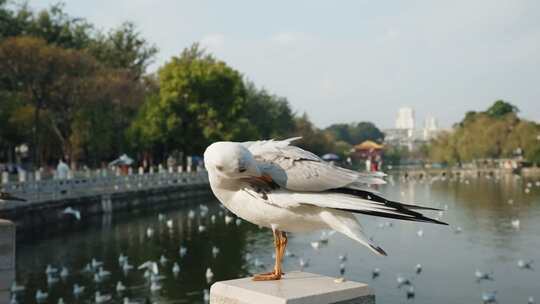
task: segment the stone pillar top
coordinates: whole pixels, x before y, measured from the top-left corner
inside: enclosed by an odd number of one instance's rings
[[[374,294],[367,284],[351,281],[346,281],[342,282],[334,278],[305,272],[289,272],[280,281],[269,281],[255,282],[248,278],[217,282],[211,286],[210,297],[210,304],[246,304],[250,303],[267,304],[375,304],[375,298]]]

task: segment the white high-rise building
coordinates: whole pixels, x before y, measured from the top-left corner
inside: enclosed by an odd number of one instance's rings
[[[408,107],[403,107],[399,109],[398,114],[396,121],[396,129],[407,129],[412,130],[415,128],[415,124],[414,111],[412,108]]]
[[[424,127],[426,130],[433,131],[437,131],[439,128],[438,122],[436,118],[432,116],[428,116],[425,121],[425,123]]]
[[[427,141],[428,141],[434,138],[439,132],[439,127],[438,122],[436,118],[432,116],[428,116],[425,121],[425,123],[423,133],[423,139]]]

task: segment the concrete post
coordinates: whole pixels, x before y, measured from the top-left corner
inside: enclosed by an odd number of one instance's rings
[[[22,170],[19,170],[18,174],[19,180],[19,182],[23,183],[26,182],[26,173],[27,175],[26,171]]]
[[[0,219],[0,303],[9,303],[10,297],[10,288],[15,278],[15,235],[16,231],[15,226],[11,221]]]
[[[138,168],[138,174],[140,175],[144,175],[144,169],[142,166]]]
[[[192,158],[193,157],[189,156],[185,159],[187,159],[186,171],[188,172],[192,172]]]
[[[179,168],[177,169],[178,171],[176,172],[181,173],[183,172],[183,166],[181,165],[177,167]]]
[[[350,281],[340,281],[333,278],[320,275],[302,272],[289,272],[280,281],[271,281],[253,282],[251,278],[247,278],[218,282],[211,286],[210,297],[210,304],[246,304],[250,303],[269,304],[375,304],[375,296],[373,292],[367,284]]]
[[[7,172],[2,172],[2,184],[6,184],[9,183],[9,173]]]

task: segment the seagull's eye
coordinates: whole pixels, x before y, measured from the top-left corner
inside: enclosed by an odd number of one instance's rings
[[[239,170],[240,173],[246,172],[247,170],[248,169],[244,167],[240,167]]]
[[[223,171],[224,170],[223,166],[216,166],[216,169],[219,171]]]

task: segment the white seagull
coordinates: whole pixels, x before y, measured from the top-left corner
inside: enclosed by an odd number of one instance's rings
[[[414,209],[433,210],[437,209],[393,202],[368,189],[369,185],[384,183],[381,173],[368,174],[353,171],[330,164],[312,153],[289,144],[299,137],[280,141],[271,140],[247,142],[216,142],[209,146],[204,153],[204,160],[213,192],[223,205],[239,217],[256,225],[271,228],[275,239],[276,255],[275,267],[272,272],[254,276],[253,280],[278,280],[282,277],[281,262],[287,243],[286,232],[310,232],[315,230],[328,229],[335,230],[364,245],[377,254],[386,255],[385,251],[367,238],[353,213],[358,213],[404,220],[442,224],[446,223],[425,217]]]
[[[80,211],[75,209],[70,206],[68,206],[63,210],[63,214],[71,215],[75,217],[76,219],[76,220],[80,221],[81,219],[81,215]]]

